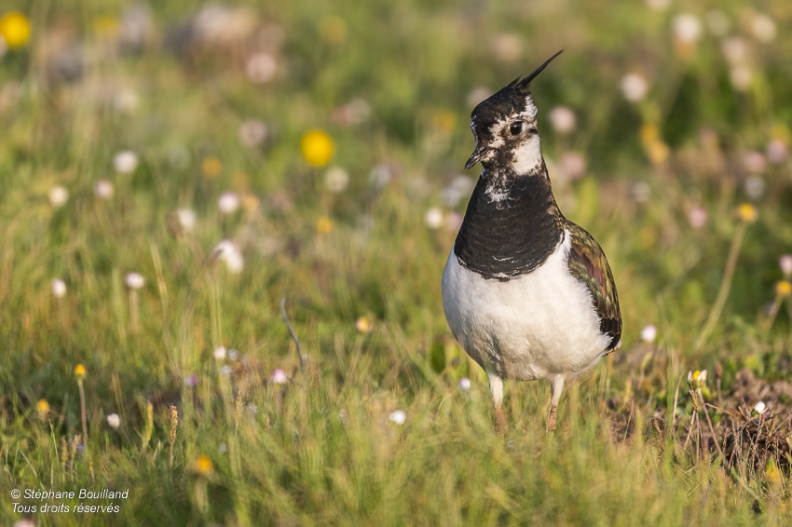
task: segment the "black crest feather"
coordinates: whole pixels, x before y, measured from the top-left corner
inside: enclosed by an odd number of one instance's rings
[[[565,50],[561,49],[549,58],[542,64],[534,70],[534,71],[524,78],[518,77],[511,82],[506,88],[516,88],[522,90],[527,90],[532,80],[538,76],[548,65]]]

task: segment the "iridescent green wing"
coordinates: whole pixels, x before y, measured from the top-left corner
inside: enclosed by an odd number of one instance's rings
[[[600,318],[600,331],[612,337],[607,352],[617,350],[621,343],[622,323],[617,291],[611,270],[605,255],[597,241],[586,230],[571,222],[567,221],[566,228],[571,236],[571,246],[568,263],[572,275],[586,286],[594,299],[595,308]]]

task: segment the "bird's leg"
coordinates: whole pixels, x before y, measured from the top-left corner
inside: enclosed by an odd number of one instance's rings
[[[565,380],[564,376],[560,375],[550,378],[551,386],[551,405],[548,420],[548,431],[555,431],[557,426],[557,409],[563,389]]]
[[[493,373],[488,372],[489,385],[494,406],[494,428],[497,433],[502,434],[507,430],[507,423],[502,406],[503,394],[503,383],[502,379]]]

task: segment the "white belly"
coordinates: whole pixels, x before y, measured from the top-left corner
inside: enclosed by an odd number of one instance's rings
[[[608,346],[611,338],[601,334],[592,296],[584,285],[569,275],[567,261],[570,239],[568,232],[564,241],[539,269],[504,282],[486,278],[461,266],[452,249],[442,278],[443,304],[450,329],[466,352],[487,370],[505,378],[526,380],[541,379],[557,375],[572,378],[594,366]]]

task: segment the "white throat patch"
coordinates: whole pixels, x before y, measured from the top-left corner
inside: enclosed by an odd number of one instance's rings
[[[529,173],[540,166],[542,158],[540,144],[540,139],[538,135],[534,135],[521,145],[514,153],[514,161],[511,167],[516,174],[520,175],[524,175]]]

